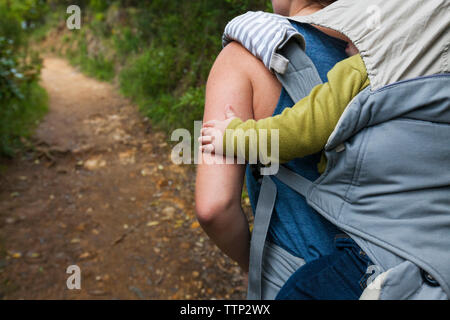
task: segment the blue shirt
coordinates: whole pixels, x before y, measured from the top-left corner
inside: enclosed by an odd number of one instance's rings
[[[307,262],[314,260],[324,255],[330,254],[335,251],[334,240],[335,235],[342,232],[309,206],[306,202],[305,198],[274,178],[278,190],[276,202],[268,233],[268,240],[274,243],[296,256],[302,258]],[[346,42],[329,36],[310,25],[291,22],[296,29],[302,34],[306,42],[306,53],[315,65],[323,82],[327,82],[327,73],[336,63],[348,57],[345,52]],[[320,154],[296,159],[285,165],[292,170],[312,181],[319,177],[317,166],[320,159]],[[255,211],[260,186],[248,166],[247,171],[247,188],[254,213]],[[282,90],[279,101],[273,115],[279,114],[287,107],[292,107],[294,103],[284,88]]]

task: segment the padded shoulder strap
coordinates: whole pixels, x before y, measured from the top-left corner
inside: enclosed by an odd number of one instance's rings
[[[257,204],[253,230],[251,240],[250,253],[249,282],[247,298],[250,300],[262,300],[262,295],[261,289],[262,283],[262,262],[267,234],[276,199],[277,189],[275,184],[269,176],[264,176]],[[307,96],[314,87],[322,82],[316,68],[311,60],[305,53],[300,44],[296,41],[290,40],[276,55],[288,62],[287,70],[282,74],[277,73],[278,78],[294,102],[296,102]],[[281,166],[279,173],[275,176],[301,194],[305,193],[311,182],[286,168]]]
[[[287,70],[283,74],[279,73],[275,74],[294,102],[297,102],[307,96],[316,85],[323,83],[315,66],[311,60],[306,54],[302,46],[298,42],[293,39],[291,39],[288,43],[277,52],[277,54],[272,57],[272,63],[277,59],[283,59],[288,62]]]

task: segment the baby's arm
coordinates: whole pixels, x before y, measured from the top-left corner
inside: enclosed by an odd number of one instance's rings
[[[275,129],[279,131],[279,159],[269,159],[272,161],[287,162],[293,159],[316,153],[322,150],[342,114],[349,103],[358,93],[368,86],[369,82],[365,66],[360,55],[356,55],[337,64],[328,74],[328,82],[317,86],[311,91],[310,95],[301,100],[291,108],[287,108],[279,115],[257,121],[251,120],[244,122],[237,118],[205,124],[205,128],[202,132],[203,151],[221,153],[226,152],[228,143],[235,156],[244,154],[247,160],[249,155],[249,134],[252,130],[256,133],[257,141],[252,141],[259,149],[260,130],[265,129],[267,133],[267,142],[271,142],[271,130]],[[240,136],[245,143],[237,144]],[[228,133],[224,135],[225,127]]]

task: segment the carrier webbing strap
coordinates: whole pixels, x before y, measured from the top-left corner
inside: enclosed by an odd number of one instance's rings
[[[303,177],[296,173],[282,166],[280,166],[279,171],[275,176],[282,182],[300,194],[306,198],[308,190],[311,186],[312,182]]]
[[[253,229],[251,239],[250,252],[248,290],[247,299],[252,300],[261,300],[261,286],[262,264],[262,257],[268,229],[275,203],[277,191],[276,185],[269,176],[265,176],[263,179],[256,209]]]
[[[249,278],[247,299],[252,300],[262,300],[262,263],[266,238],[275,204],[277,191],[275,184],[270,176],[264,176],[262,182],[257,204],[250,248],[249,273]],[[297,41],[291,40],[278,52],[289,61],[286,73],[276,75],[294,102],[297,102],[308,95],[313,88],[322,82],[316,68],[311,60],[305,53],[300,45]],[[308,189],[313,183],[281,165],[276,177],[281,181],[296,191],[305,196]]]

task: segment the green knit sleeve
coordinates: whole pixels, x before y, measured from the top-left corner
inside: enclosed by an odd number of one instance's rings
[[[296,158],[317,153],[322,150],[345,109],[350,102],[356,95],[370,84],[364,63],[360,55],[355,55],[338,63],[328,74],[328,82],[317,86],[311,91],[310,95],[301,100],[291,108],[286,108],[280,115],[256,121],[250,120],[243,122],[239,119],[234,119],[227,128],[223,142],[224,152],[228,150],[233,152],[235,156],[245,157],[248,162],[250,157],[256,154],[259,161],[262,154],[260,149],[267,141],[268,157],[272,162],[277,161],[284,163]],[[279,157],[272,156],[273,150],[278,147]],[[277,133],[278,139],[273,139]],[[273,145],[274,141],[279,145]]]

